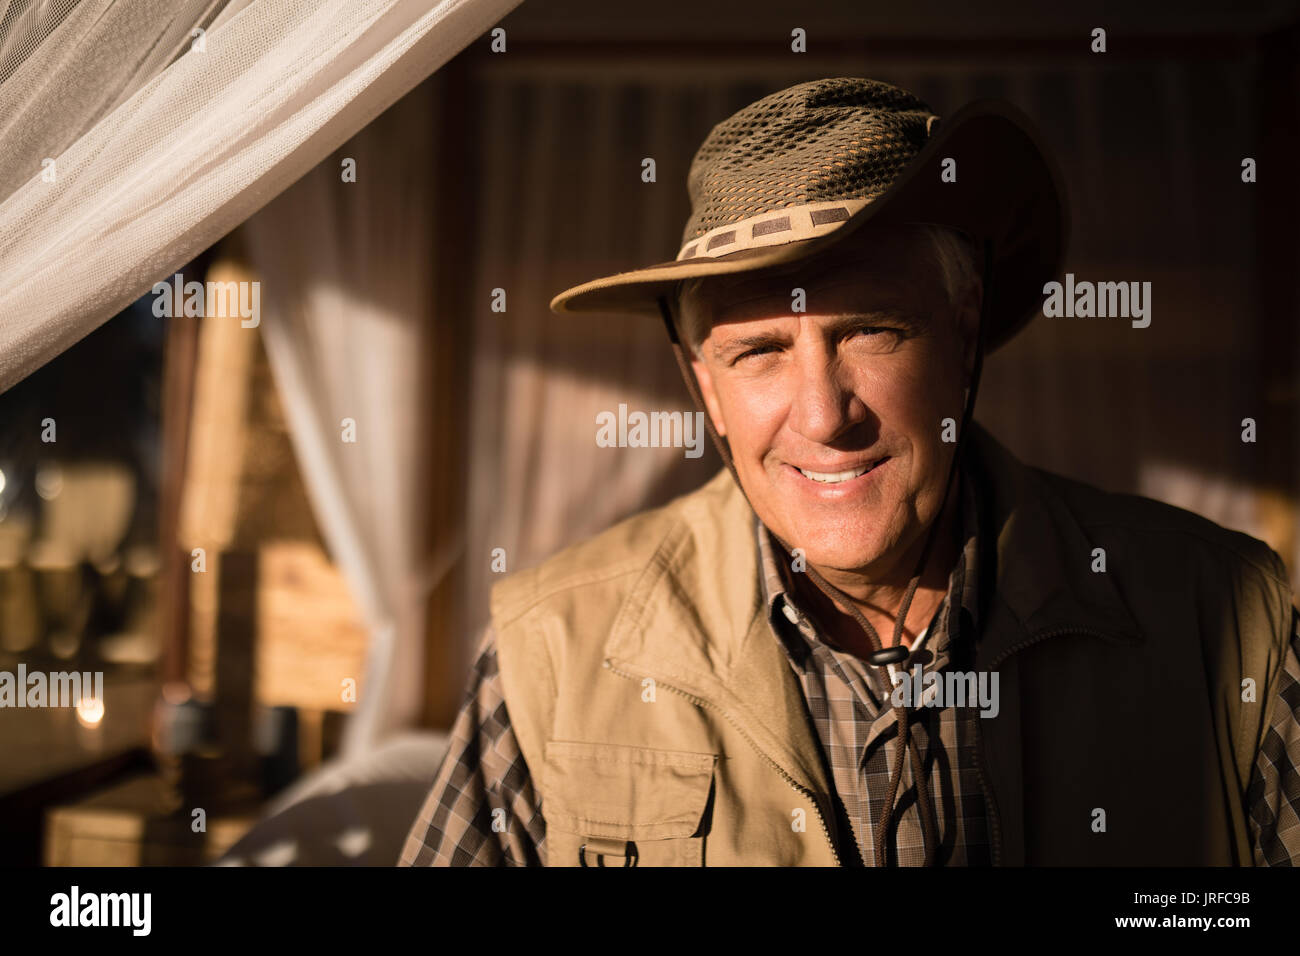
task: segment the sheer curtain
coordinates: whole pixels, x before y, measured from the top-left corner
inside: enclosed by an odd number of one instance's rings
[[[422,84],[241,227],[251,267],[263,282],[261,331],[314,512],[332,558],[341,566],[371,635],[366,674],[359,681],[358,705],[343,737],[345,757],[362,751],[392,730],[418,723],[423,696],[425,611],[428,593],[457,552],[456,535],[447,536],[438,555],[427,551],[430,424],[434,419],[430,373],[436,185],[433,164],[437,101],[431,83]],[[356,181],[343,180],[343,159],[355,161]]]
[[[343,3],[261,0],[255,3],[188,0],[62,0],[45,3],[0,0],[0,362],[1,391],[71,345],[242,222],[515,7],[519,0],[373,0]]]

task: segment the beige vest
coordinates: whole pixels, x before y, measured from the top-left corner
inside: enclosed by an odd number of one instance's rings
[[[1001,712],[981,725],[980,753],[998,864],[1250,863],[1244,794],[1290,630],[1290,593],[1279,558],[1259,542],[1147,499],[1113,495],[1021,465],[976,424],[972,442],[987,554],[980,559],[989,588],[975,667],[1000,673]],[[839,860],[830,785],[798,682],[762,610],[752,512],[725,468],[704,487],[659,509],[642,513],[495,586],[492,601],[501,676],[512,725],[542,802],[548,865],[835,865]],[[1246,676],[1257,683],[1255,702],[1241,702]],[[1107,572],[1092,571],[1097,547],[1107,551]]]

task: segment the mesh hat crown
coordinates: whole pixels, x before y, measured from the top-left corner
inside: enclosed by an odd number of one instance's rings
[[[1001,100],[976,100],[940,120],[920,98],[891,84],[866,78],[836,77],[801,83],[764,97],[714,126],[694,155],[687,181],[691,209],[675,259],[587,281],[555,295],[550,306],[555,313],[598,312],[665,316],[683,280],[729,275],[785,265],[826,251],[866,224],[919,223],[946,226],[963,232],[985,250],[989,266],[983,329],[988,351],[1009,339],[1040,310],[1043,284],[1059,275],[1069,227],[1064,183],[1029,117]]]
[[[806,82],[766,96],[715,126],[696,152],[687,178],[692,211],[684,229],[679,259],[730,252],[743,245],[751,247],[766,237],[773,243],[791,240],[785,233],[815,234],[817,227],[845,221],[853,210],[882,194],[924,146],[938,119],[927,104],[908,92],[881,81],[849,77]],[[749,235],[726,229],[790,207],[806,207],[802,222],[768,216]],[[842,200],[858,200],[851,207]]]

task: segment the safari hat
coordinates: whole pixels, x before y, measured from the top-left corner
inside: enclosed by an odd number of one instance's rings
[[[939,224],[966,232],[988,256],[983,346],[990,351],[1010,338],[1032,318],[1041,305],[1043,285],[1055,277],[1064,258],[1069,214],[1062,180],[1030,120],[1008,102],[978,99],[943,119],[913,94],[884,82],[864,78],[836,77],[802,83],[766,96],[716,125],[695,153],[687,180],[692,209],[675,259],[588,281],[558,294],[550,304],[556,314],[587,312],[664,314],[663,298],[675,298],[679,283],[691,278],[726,275],[781,265],[822,253],[868,222]]]

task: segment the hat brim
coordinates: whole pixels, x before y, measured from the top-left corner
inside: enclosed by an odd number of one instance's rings
[[[588,281],[557,294],[549,305],[555,313],[621,313],[659,315],[658,297],[673,294],[677,283],[690,278],[726,275],[778,266],[814,256],[834,246],[866,223],[929,223],[950,226],[992,243],[993,267],[985,319],[985,341],[988,352],[1005,342],[1029,322],[1041,307],[1044,284],[1055,279],[1064,260],[1069,230],[1069,212],[1063,178],[1030,119],[1009,103],[978,99],[941,122],[934,135],[885,192],[863,206],[835,230],[818,237],[741,250],[718,257],[665,262]],[[953,182],[942,177],[947,159],[955,160]]]

